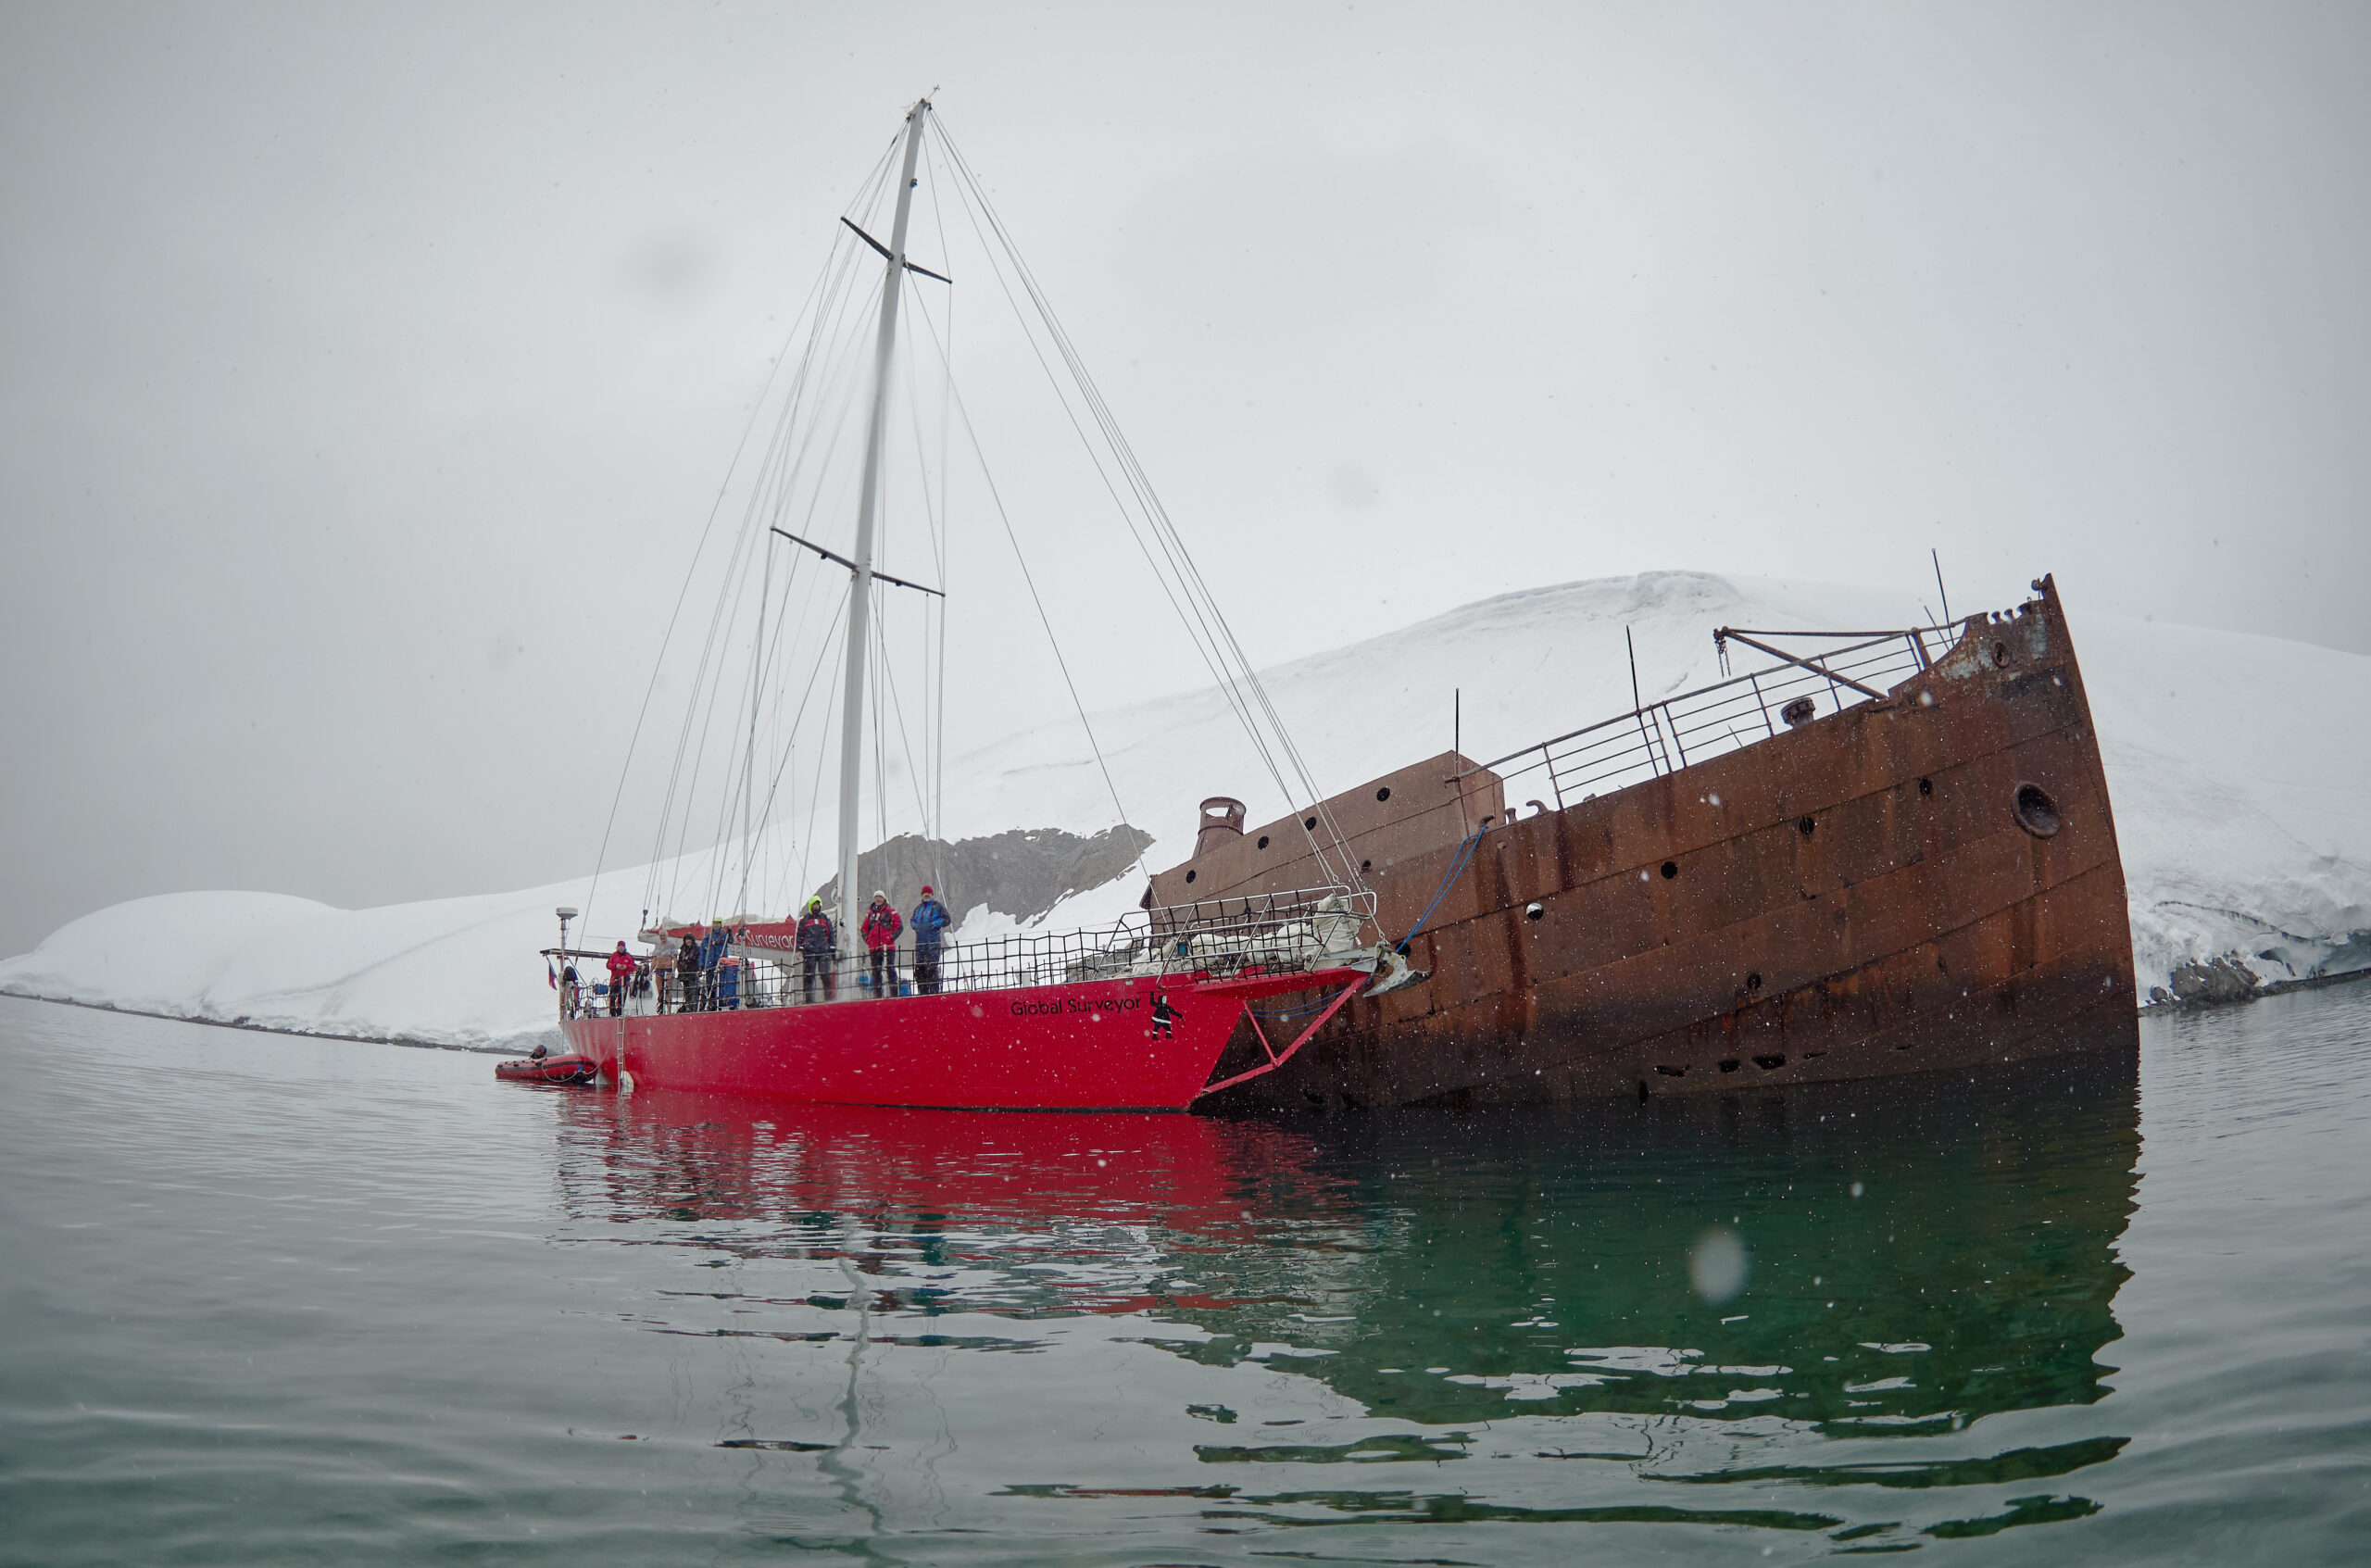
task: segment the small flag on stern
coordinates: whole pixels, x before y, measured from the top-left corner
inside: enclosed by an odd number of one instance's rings
[[[552,989],[557,989],[557,973],[553,967],[551,960],[546,959],[547,983]]]

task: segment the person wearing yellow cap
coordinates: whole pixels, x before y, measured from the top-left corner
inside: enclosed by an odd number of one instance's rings
[[[802,1001],[812,1002],[815,998],[816,980],[821,975],[825,1001],[836,1000],[835,947],[835,929],[819,897],[811,898],[797,928],[796,942],[801,960]]]

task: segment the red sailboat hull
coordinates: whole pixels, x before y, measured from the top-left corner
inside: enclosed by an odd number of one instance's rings
[[[634,1017],[581,1016],[561,1024],[571,1047],[599,1063],[604,1080],[643,1087],[749,1095],[822,1104],[962,1109],[1183,1110],[1202,1093],[1249,999],[1319,988],[1346,992],[1366,977],[1355,970],[1198,979],[1174,977],[1158,983],[1176,1011],[1169,1035],[1156,1035],[1151,1015],[1155,980],[1132,978],[795,1006]]]

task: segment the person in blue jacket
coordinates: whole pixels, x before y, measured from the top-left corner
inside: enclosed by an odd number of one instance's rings
[[[718,1002],[717,987],[721,964],[728,943],[728,933],[720,915],[712,921],[700,944],[698,954],[703,1008],[714,1009]]]
[[[933,995],[940,992],[940,954],[944,933],[951,921],[947,910],[927,884],[921,888],[921,901],[913,908],[908,922],[914,938],[913,975],[917,994]]]

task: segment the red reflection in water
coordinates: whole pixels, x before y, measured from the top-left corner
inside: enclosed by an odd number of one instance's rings
[[[592,1161],[608,1216],[621,1222],[656,1215],[719,1221],[775,1220],[820,1213],[878,1221],[936,1216],[1031,1226],[1059,1223],[1151,1224],[1218,1239],[1240,1236],[1248,1222],[1321,1205],[1344,1184],[1320,1173],[1317,1146],[1306,1135],[1271,1124],[1142,1113],[1011,1113],[816,1106],[683,1092],[640,1091],[629,1096],[575,1092],[560,1107],[570,1185],[582,1201]]]

